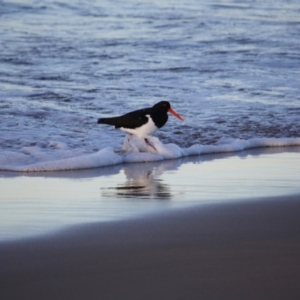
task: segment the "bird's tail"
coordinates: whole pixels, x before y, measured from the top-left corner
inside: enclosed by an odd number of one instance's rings
[[[116,120],[115,119],[117,118],[99,118],[97,122],[99,124],[115,125],[113,126],[117,125],[115,124]]]
[[[100,124],[107,124],[106,118],[99,118],[97,123]]]

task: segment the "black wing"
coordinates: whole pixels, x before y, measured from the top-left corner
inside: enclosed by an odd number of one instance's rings
[[[133,129],[141,126],[147,123],[148,119],[147,115],[151,113],[150,108],[146,108],[128,113],[122,116],[109,118],[102,118],[98,119],[98,124],[103,124],[112,125],[116,127],[114,128],[121,128],[121,127]]]

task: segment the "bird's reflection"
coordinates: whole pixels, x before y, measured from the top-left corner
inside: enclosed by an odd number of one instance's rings
[[[124,183],[117,184],[117,186],[108,188],[102,189],[102,196],[111,197],[126,198],[147,199],[166,200],[170,200],[172,196],[171,190],[169,185],[163,182],[163,180],[159,178],[163,172],[169,170],[176,169],[180,164],[179,160],[173,161],[154,163],[141,163],[129,164],[124,166],[123,170],[126,180]]]

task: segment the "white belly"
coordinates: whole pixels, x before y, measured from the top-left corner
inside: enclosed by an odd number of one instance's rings
[[[140,127],[135,129],[126,128],[122,127],[120,128],[121,130],[135,135],[139,137],[139,138],[143,138],[157,130],[157,128],[154,123],[152,119],[151,119],[149,115],[145,115],[148,117],[148,122]]]

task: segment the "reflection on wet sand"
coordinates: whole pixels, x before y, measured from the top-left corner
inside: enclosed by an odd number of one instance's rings
[[[158,179],[164,171],[177,169],[180,164],[180,160],[175,160],[162,163],[132,164],[124,166],[123,170],[126,180],[124,183],[118,183],[116,187],[102,188],[102,196],[107,197],[130,198],[169,200],[172,198],[171,188],[169,184],[164,183],[162,179]]]
[[[279,153],[283,150],[276,148],[270,148],[266,149],[255,149],[234,153],[211,154],[184,158],[160,162],[136,163],[123,165],[121,172],[124,177],[125,182],[119,181],[113,186],[100,188],[102,197],[125,199],[131,198],[138,199],[165,200],[174,200],[178,194],[183,195],[188,190],[189,200],[194,195],[198,200],[202,199],[217,198],[219,194],[222,194],[227,191],[230,184],[247,180],[247,174],[252,171],[244,164],[243,177],[240,173],[237,178],[228,179],[234,165],[227,162],[224,158],[231,158],[238,157],[242,159],[257,157],[268,154]],[[184,174],[189,174],[189,179],[185,178],[181,180],[175,177],[177,181],[169,182],[162,173],[172,174],[170,172],[178,170],[180,168],[189,166],[190,164],[189,171]],[[216,170],[213,164],[209,165],[208,173],[207,177],[203,173],[206,165],[201,168],[192,168],[191,166],[213,161],[221,159],[223,164],[218,164]],[[285,148],[285,153],[299,151],[294,148]],[[257,187],[258,183],[254,181],[253,185]],[[214,173],[213,179],[208,175]],[[245,190],[241,195],[239,193],[237,197],[244,195]],[[231,190],[230,194],[233,199],[233,193]],[[232,189],[237,192],[238,188]]]

